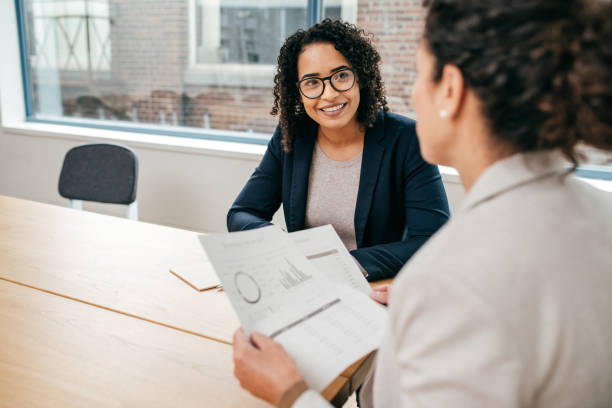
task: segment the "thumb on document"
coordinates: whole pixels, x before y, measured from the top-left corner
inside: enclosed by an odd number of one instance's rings
[[[281,346],[269,337],[263,334],[256,331],[254,331],[251,335],[251,340],[252,342],[258,349],[263,350],[267,349],[268,348],[276,346],[274,345]]]

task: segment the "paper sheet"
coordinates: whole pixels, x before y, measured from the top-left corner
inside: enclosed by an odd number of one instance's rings
[[[294,357],[308,385],[319,392],[323,389],[347,367],[380,345],[386,318],[386,310],[362,293],[346,285],[335,284],[323,275],[297,248],[286,233],[276,226],[236,233],[199,236],[201,241],[223,285],[225,291],[236,311],[248,336],[255,330],[274,338]]]
[[[221,282],[214,272],[212,266],[209,261],[201,261],[203,262],[187,263],[171,266],[169,271],[179,279],[197,291],[202,291],[212,289],[218,287]]]
[[[329,225],[298,231],[289,234],[289,236],[303,254],[329,279],[336,283],[346,284],[369,295],[372,289],[358,266],[331,225]]]

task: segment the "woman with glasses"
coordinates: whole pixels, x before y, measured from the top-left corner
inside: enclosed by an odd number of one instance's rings
[[[229,232],[269,226],[273,215],[282,203],[288,232],[331,223],[370,281],[393,277],[410,257],[448,218],[449,212],[446,196],[437,167],[426,163],[420,153],[413,120],[388,112],[379,67],[380,57],[365,32],[349,24],[328,19],[304,31],[300,30],[287,39],[281,49],[275,79],[273,114],[280,114],[279,125],[270,141],[264,157],[229,211],[227,221]]]
[[[393,284],[389,302],[389,319],[373,375],[363,384],[361,407],[595,408],[612,407],[612,196],[579,180],[571,174],[579,159],[578,144],[586,144],[612,152],[612,4],[579,0],[429,0],[423,38],[416,56],[417,77],[413,90],[413,104],[418,116],[418,137],[425,160],[456,167],[467,193],[461,209],[407,264]],[[252,333],[251,344],[241,330],[234,335],[235,373],[242,386],[261,398],[282,407],[324,407],[328,405],[317,392],[307,390],[294,363],[281,346],[262,334]]]

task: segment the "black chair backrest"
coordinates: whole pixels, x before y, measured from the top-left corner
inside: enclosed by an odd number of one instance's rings
[[[136,200],[136,193],[138,170],[138,162],[135,152],[127,147],[115,144],[103,143],[95,143],[75,147],[68,151],[65,157],[59,180],[59,192],[61,196],[69,199],[129,205]]]

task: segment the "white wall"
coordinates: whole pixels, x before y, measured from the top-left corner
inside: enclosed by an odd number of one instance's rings
[[[235,195],[257,163],[257,159],[241,158],[184,152],[166,151],[131,144],[139,158],[139,178],[138,193],[140,220],[204,231],[222,231],[225,227],[225,214]],[[67,205],[67,201],[57,194],[57,185],[64,155],[72,147],[88,141],[67,137],[51,137],[28,134],[24,132],[10,133],[5,130],[0,135],[0,194],[60,205]],[[85,207],[102,213],[122,215],[125,207],[109,205],[89,205],[85,203]]]

